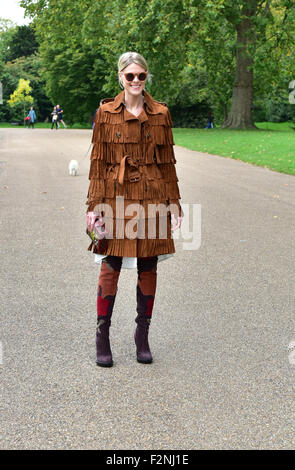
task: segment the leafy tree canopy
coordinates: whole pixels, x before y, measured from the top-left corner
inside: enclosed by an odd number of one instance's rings
[[[9,48],[6,55],[6,61],[11,61],[19,57],[25,56],[26,57],[32,54],[38,50],[38,43],[35,36],[35,32],[32,26],[28,25],[24,25],[22,26],[17,26],[14,30],[11,37],[9,44]]]
[[[286,101],[288,92],[288,83],[295,75],[294,55],[295,45],[295,0],[150,0],[146,2],[139,0],[58,0],[22,0],[22,4],[33,19],[40,48],[48,94],[52,101],[62,101],[64,109],[74,118],[80,120],[98,106],[100,98],[117,94],[119,90],[116,66],[119,55],[128,50],[134,50],[144,54],[154,81],[147,88],[156,98],[165,101],[170,105],[206,102],[212,107],[216,116],[226,120],[229,112],[237,117],[241,110],[244,115],[240,122],[251,125],[251,114],[253,110],[253,97],[258,97],[260,102],[266,97],[279,95]],[[242,88],[247,89],[247,96],[242,97]],[[238,122],[231,117],[230,123]]]

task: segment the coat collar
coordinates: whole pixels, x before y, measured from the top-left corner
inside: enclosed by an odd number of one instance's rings
[[[144,105],[149,114],[162,114],[163,112],[163,105],[154,100],[150,94],[148,94],[144,89],[143,93],[144,99]],[[107,103],[107,110],[112,113],[119,113],[121,110],[121,106],[124,106],[124,95],[125,97],[124,90],[116,96],[113,101]]]

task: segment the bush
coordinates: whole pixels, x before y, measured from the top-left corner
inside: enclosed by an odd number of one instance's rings
[[[270,122],[282,122],[291,121],[295,119],[295,106],[286,101],[284,98],[278,97],[280,98],[271,98],[263,100],[257,99],[254,104],[253,114],[254,122],[261,122],[265,121]]]
[[[186,107],[176,106],[171,106],[170,109],[171,115],[173,122],[173,127],[184,128],[204,128],[207,123],[208,115],[211,111],[206,103],[200,103],[195,105]]]

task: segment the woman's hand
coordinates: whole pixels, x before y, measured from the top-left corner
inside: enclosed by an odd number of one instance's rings
[[[108,233],[108,232],[105,228],[105,224],[103,220],[103,217],[96,212],[88,212],[86,215],[87,228],[89,232],[95,231],[94,232],[97,239],[103,239]]]
[[[178,215],[177,220],[174,214],[172,214],[172,219],[171,224],[172,222],[171,229],[173,231],[177,230],[176,229],[181,227],[181,225],[183,217],[179,216]]]
[[[87,229],[91,232],[93,230],[96,219],[99,218],[99,214],[96,212],[95,212],[91,211],[93,212],[88,212],[86,215],[86,219]]]

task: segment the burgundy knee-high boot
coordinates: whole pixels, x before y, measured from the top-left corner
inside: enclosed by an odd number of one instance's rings
[[[111,325],[111,320],[117,289],[118,280],[122,263],[122,257],[107,256],[109,257],[104,258],[101,265],[101,270],[98,284],[97,307],[97,318],[96,341],[96,364],[103,367],[111,367],[113,364],[112,354],[110,346],[109,335],[109,329]]]
[[[138,258],[137,263],[138,274],[137,293],[137,312],[138,314],[135,320],[137,325],[134,337],[136,348],[137,361],[146,364],[152,363],[153,360],[148,341],[148,336],[152,313],[156,288],[157,274],[157,265],[158,257],[150,257],[148,258]]]

